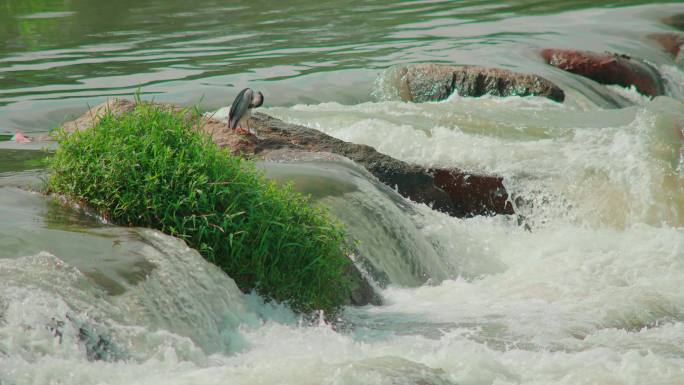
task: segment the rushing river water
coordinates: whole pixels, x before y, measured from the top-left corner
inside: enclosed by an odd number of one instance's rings
[[[70,209],[25,188],[41,187],[40,145],[0,142],[0,385],[43,384],[277,384],[644,385],[683,385],[684,373],[684,68],[645,36],[673,29],[659,20],[684,11],[683,5],[638,1],[496,1],[312,2],[129,1],[38,1],[0,0],[0,136],[20,129],[29,134],[43,133],[111,96],[129,96],[139,88],[145,98],[204,108],[221,116],[236,91],[248,85],[265,93],[265,112],[286,121],[311,126],[343,140],[366,144],[396,158],[427,166],[445,166],[501,175],[520,215],[456,219],[404,199],[356,165],[344,162],[261,163],[269,177],[292,181],[339,217],[356,239],[385,304],[344,310],[340,327],[306,324],[284,307],[239,292],[232,280],[179,241],[154,231],[108,226],[87,212]],[[458,97],[435,103],[414,104],[393,100],[380,73],[388,65],[415,62],[480,64],[539,74],[560,85],[568,96],[562,105],[542,98]],[[600,85],[545,65],[536,52],[547,46],[618,52],[647,59],[666,77],[666,95],[651,100],[630,89]]]

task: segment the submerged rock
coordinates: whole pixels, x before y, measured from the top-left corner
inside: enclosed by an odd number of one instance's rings
[[[655,33],[648,36],[650,39],[655,41],[661,45],[665,51],[669,53],[676,58],[679,54],[684,43],[684,35],[677,33]]]
[[[565,98],[564,91],[551,82],[537,75],[518,73],[503,69],[474,66],[456,66],[437,64],[412,64],[390,67],[384,75],[389,87],[394,88],[395,92],[402,100],[417,102],[439,101],[445,99],[455,92],[462,96],[477,97],[485,95],[504,96],[538,96],[545,97],[561,103]]]
[[[655,68],[643,61],[628,56],[611,53],[601,53],[564,49],[543,49],[541,55],[547,63],[558,68],[593,80],[603,84],[627,87],[635,86],[640,93],[653,97],[664,94],[664,80]]]
[[[78,330],[78,339],[84,345],[88,361],[117,361],[126,357],[112,342],[110,338],[98,333],[97,328],[77,320],[71,314],[66,314],[65,318],[72,324],[72,327]],[[51,323],[46,326],[58,340],[61,345],[63,340],[65,321],[59,320],[53,318]]]
[[[684,14],[676,14],[662,19],[663,23],[664,23],[674,28],[684,31]]]
[[[363,306],[369,304],[378,305],[382,305],[382,299],[375,291],[373,287],[356,266],[355,264],[350,264],[348,272],[352,282],[351,296],[348,301],[347,305]]]
[[[423,364],[398,357],[392,356],[379,356],[345,363],[339,366],[335,373],[336,383],[352,384],[363,383],[372,383],[412,385],[452,385],[454,384],[443,370],[438,368],[432,368]]]

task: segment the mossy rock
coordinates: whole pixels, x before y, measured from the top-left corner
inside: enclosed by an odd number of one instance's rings
[[[49,161],[51,176],[48,183],[49,190],[90,205],[110,221],[121,225],[150,227],[183,239],[210,261],[221,267],[245,291],[255,290],[266,298],[289,303],[294,310],[307,313],[317,310],[334,313],[351,298],[351,288],[359,283],[349,273],[352,264],[347,256],[350,249],[343,227],[322,208],[312,204],[308,198],[292,191],[289,186],[279,187],[265,179],[252,162],[230,154],[214,144],[201,128],[201,114],[192,110],[176,111],[146,103],[138,103],[132,110],[124,114],[105,112],[92,129],[56,133],[61,146]]]

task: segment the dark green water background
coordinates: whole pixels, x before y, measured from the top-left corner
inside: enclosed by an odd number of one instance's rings
[[[545,73],[531,50],[548,45],[566,45],[599,50],[611,49],[627,53],[643,53],[642,34],[667,28],[655,22],[659,15],[671,13],[672,5],[662,2],[649,8],[635,7],[622,13],[603,15],[605,9],[652,3],[648,1],[387,1],[252,1],[226,2],[211,0],[188,1],[0,0],[0,135],[20,128],[28,132],[43,132],[109,96],[129,96],[139,87],[145,95],[161,100],[213,109],[229,103],[237,88],[253,86],[264,90],[268,106],[333,101],[352,104],[370,99],[377,70],[401,62],[439,61],[466,64],[489,64]],[[624,42],[596,39],[600,34],[625,36]],[[657,57],[662,53],[648,52],[648,57]]]

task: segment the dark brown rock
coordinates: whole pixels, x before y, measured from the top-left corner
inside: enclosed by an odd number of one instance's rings
[[[454,74],[454,67],[446,65],[432,64],[416,64],[405,66],[395,66],[391,67],[386,70],[390,80],[390,85],[396,87],[401,99],[406,101],[421,102],[437,101],[447,99],[454,91],[453,82]]]
[[[664,81],[656,69],[643,61],[626,56],[612,53],[597,53],[585,51],[562,49],[544,49],[540,53],[547,63],[561,69],[596,81],[602,84],[613,85],[619,85],[625,87],[635,86],[640,93],[653,97],[664,94]]]
[[[310,128],[289,124],[266,115],[257,113],[252,120],[256,125],[260,138],[255,145],[255,154],[263,156],[270,151],[286,148],[303,150],[309,152],[327,152],[341,155],[364,167],[380,181],[398,191],[401,195],[419,203],[429,204],[433,209],[458,217],[469,217],[477,215],[514,214],[511,205],[506,203],[508,196],[500,177],[473,174],[454,169],[438,169],[428,170],[419,166],[409,164],[380,153],[369,146],[345,142]]]
[[[439,101],[447,98],[456,90],[460,96],[478,97],[484,95],[505,96],[537,96],[546,97],[555,101],[561,102],[565,99],[564,91],[551,82],[537,75],[518,73],[503,69],[474,66],[455,66],[436,64],[413,64],[408,65],[395,66],[388,69],[386,75],[391,86],[402,100],[417,102]]]
[[[383,183],[395,189],[403,196],[419,203],[424,203],[439,211],[458,217],[467,217],[477,215],[512,214],[512,210],[509,205],[503,203],[508,197],[499,177],[472,174],[455,169],[437,169],[429,170],[417,165],[409,164],[378,152],[370,146],[345,142],[314,129],[288,123],[261,113],[255,113],[252,117],[250,126],[258,131],[258,137],[240,135],[227,129],[226,123],[209,117],[202,118],[202,127],[220,147],[229,148],[232,153],[255,158],[263,158],[275,151],[332,153],[343,156],[362,166]],[[134,102],[122,99],[114,99],[93,108],[77,119],[65,123],[61,126],[68,132],[86,129],[93,126],[107,109],[116,114],[128,112],[134,108]],[[180,111],[180,108],[169,105],[164,106]]]
[[[656,33],[648,36],[648,38],[655,41],[661,45],[665,51],[669,53],[674,57],[678,56],[684,43],[684,35],[677,33]]]
[[[455,205],[457,210],[461,212],[462,216],[477,215],[491,215],[497,213],[514,214],[513,205],[508,201],[508,196],[501,177],[471,174],[458,170],[437,169],[432,171],[434,176],[434,181],[436,185],[448,193]]]
[[[425,203],[437,210],[453,215],[458,214],[450,197],[446,192],[434,185],[433,176],[422,167],[405,163],[378,152],[370,146],[345,142],[313,129],[306,127],[290,124],[263,114],[257,113],[252,117],[252,124],[256,127],[260,138],[255,141],[254,155],[265,156],[271,151],[285,149],[312,152],[326,152],[341,155],[364,167],[379,180],[385,184],[395,189],[403,196],[420,203]]]
[[[476,97],[488,94],[496,96],[542,96],[558,102],[564,101],[565,96],[563,90],[551,82],[537,75],[518,73],[502,69],[464,66],[458,67],[454,74],[454,86],[461,96],[472,96]]]

